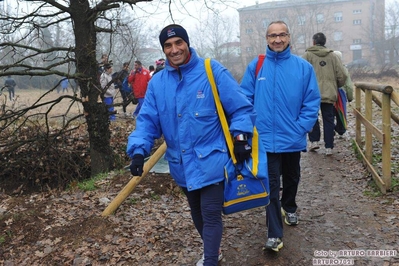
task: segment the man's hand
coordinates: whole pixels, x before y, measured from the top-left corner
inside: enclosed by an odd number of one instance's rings
[[[247,140],[243,141],[238,141],[236,140],[234,144],[234,153],[238,164],[239,163],[243,162],[250,157],[252,151],[252,147],[249,145]]]
[[[144,158],[144,156],[139,154],[137,154],[133,156],[130,167],[131,174],[134,176],[141,176],[143,172]]]

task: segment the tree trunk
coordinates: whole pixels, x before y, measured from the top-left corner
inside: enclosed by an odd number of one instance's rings
[[[98,65],[96,57],[96,39],[95,20],[96,16],[90,8],[88,1],[75,0],[71,0],[70,5],[76,44],[75,56],[77,73],[80,75],[79,82],[84,111],[88,128],[90,147],[91,169],[91,175],[93,176],[99,173],[107,172],[113,168],[113,152],[110,145],[110,140],[109,117],[108,111],[103,101],[103,93],[97,76],[98,70]]]

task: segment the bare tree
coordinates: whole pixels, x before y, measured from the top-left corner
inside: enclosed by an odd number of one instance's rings
[[[113,154],[110,144],[109,115],[107,106],[102,101],[105,90],[99,85],[98,74],[97,51],[102,50],[112,51],[113,44],[113,34],[119,34],[125,38],[116,50],[129,50],[131,55],[135,51],[129,45],[138,44],[131,37],[136,35],[131,33],[139,29],[123,24],[118,18],[121,5],[133,8],[138,2],[147,2],[151,0],[106,0],[102,1],[80,0],[63,1],[43,0],[39,1],[30,1],[29,6],[23,7],[21,1],[17,2],[19,12],[2,12],[0,19],[2,38],[0,45],[2,49],[0,71],[0,76],[11,75],[15,76],[46,77],[55,75],[78,81],[81,95],[71,97],[73,101],[81,102],[83,106],[83,114],[87,123],[90,146],[91,170],[92,175],[110,170],[113,163]],[[57,34],[55,39],[50,36],[52,32]],[[58,35],[62,31],[69,34]],[[99,36],[108,40],[98,40]],[[60,42],[61,38],[65,39],[65,42]],[[10,124],[4,123],[2,128]]]
[[[19,129],[25,128],[26,122],[34,122],[31,116],[25,117],[29,111],[44,106],[50,110],[60,101],[67,99],[71,101],[71,105],[78,103],[83,107],[81,113],[64,121],[64,128],[60,131],[65,132],[75,122],[83,118],[86,123],[89,137],[90,162],[92,175],[108,171],[113,168],[113,152],[110,145],[111,134],[108,108],[103,101],[105,90],[101,88],[98,78],[98,59],[102,53],[108,54],[110,59],[119,63],[132,60],[139,55],[139,48],[146,48],[145,43],[154,43],[149,39],[154,37],[154,32],[143,34],[144,27],[142,22],[134,21],[134,10],[139,8],[136,4],[153,1],[151,0],[66,0],[62,1],[46,0],[18,0],[13,2],[13,6],[0,11],[0,77],[10,75],[19,77],[23,81],[21,86],[41,88],[46,88],[50,92],[58,86],[61,76],[76,81],[80,89],[80,95],[64,95],[55,101],[44,103],[36,101],[25,109],[19,110],[4,110],[0,115],[2,134],[8,129],[9,134],[1,136],[1,148],[7,142],[7,138],[21,147],[24,142],[18,142],[16,129],[9,129],[16,124]],[[161,0],[156,2],[154,6],[168,6],[169,19],[176,23],[172,7],[179,6],[181,13],[190,14],[189,10],[184,8],[194,1]],[[229,5],[235,1],[215,1],[197,0],[205,8],[212,9],[214,5]],[[45,121],[45,128],[50,129],[51,127],[48,121],[48,112],[36,112],[35,117]],[[157,13],[147,12],[148,18]],[[56,79],[56,83],[48,81]],[[129,9],[132,13],[126,14]],[[49,136],[48,132],[44,134]]]
[[[399,1],[395,0],[391,5],[387,6],[386,13],[386,27],[385,34],[387,41],[384,46],[386,51],[385,56],[385,62],[391,65],[399,64],[399,46],[398,42],[399,38]]]

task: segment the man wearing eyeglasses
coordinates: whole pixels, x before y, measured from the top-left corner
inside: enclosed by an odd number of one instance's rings
[[[315,72],[309,62],[297,56],[290,53],[290,32],[286,23],[282,21],[274,21],[269,24],[266,34],[267,45],[265,57],[263,63],[260,56],[256,58],[248,65],[241,84],[243,91],[253,104],[257,113],[256,126],[267,153],[270,188],[270,203],[266,208],[266,221],[268,232],[265,249],[277,252],[283,247],[283,214],[286,225],[298,225],[296,197],[300,176],[300,159],[301,151],[306,151],[306,137],[317,119],[320,102],[320,95]],[[282,176],[283,186],[281,204],[279,199],[280,183],[280,176]]]

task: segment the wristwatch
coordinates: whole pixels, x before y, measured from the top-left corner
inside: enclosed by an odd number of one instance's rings
[[[234,136],[235,141],[247,141],[248,139],[246,134],[241,134],[237,135],[235,138]]]

